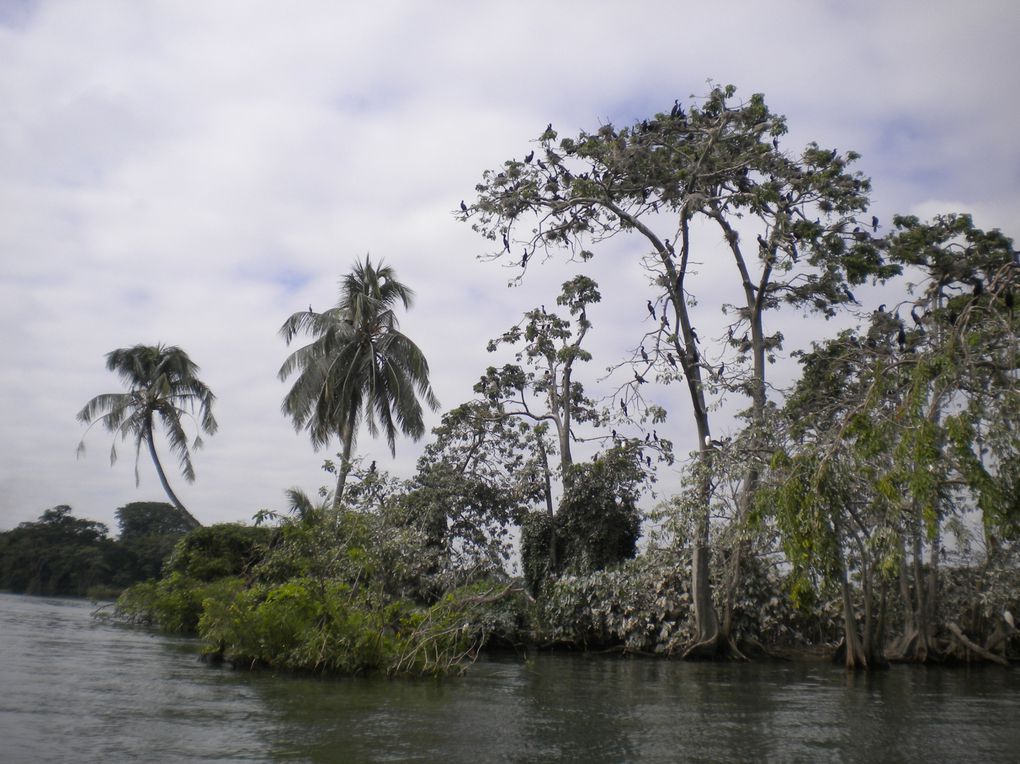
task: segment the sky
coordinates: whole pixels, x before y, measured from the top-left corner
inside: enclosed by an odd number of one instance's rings
[[[104,365],[106,352],[141,343],[179,345],[200,367],[200,376],[215,393],[219,432],[193,455],[197,480],[188,485],[162,444],[169,479],[188,509],[205,523],[247,521],[261,508],[282,510],[291,485],[312,492],[331,481],[320,466],[337,448],[317,452],[279,411],[286,387],[276,376],[289,351],[277,331],[291,312],[335,304],[339,277],[367,254],[390,265],[418,297],[400,325],[429,358],[434,388],[445,410],[466,401],[485,366],[510,359],[487,354],[485,346],[534,306],[553,305],[561,283],[583,269],[559,256],[530,266],[521,286],[507,287],[513,271],[480,258],[488,244],[454,215],[486,170],[526,153],[550,121],[563,137],[607,123],[626,125],[707,93],[712,83],[736,85],[738,98],[761,92],[772,110],[788,118],[782,149],[797,153],[809,141],[862,154],[856,168],[873,179],[872,211],[885,222],[895,213],[971,212],[977,225],[1020,236],[1020,72],[1015,55],[1020,8],[1013,0],[862,2],[552,2],[404,2],[129,0],[0,0],[0,529],[10,528],[60,503],[115,528],[114,510],[130,501],[166,500],[144,451],[137,488],[130,442],[110,467],[111,434],[93,427],[82,458],[75,453],[85,430],[74,415],[93,395],[123,389]],[[601,380],[607,367],[629,356],[643,332],[648,289],[639,242],[615,242],[584,271],[601,283],[604,301],[590,310],[592,362],[582,375],[591,392],[607,396],[622,379]],[[400,477],[410,477],[423,444],[398,439],[396,458],[363,431],[357,451]],[[671,409],[667,430],[681,455],[696,446],[684,391],[675,387],[651,392]],[[786,351],[831,333],[833,325],[792,315]],[[726,280],[703,272],[706,312]],[[794,378],[796,365],[781,359],[772,377],[777,386]],[[679,472],[663,469],[657,492],[668,492]],[[722,414],[747,404],[725,401]]]

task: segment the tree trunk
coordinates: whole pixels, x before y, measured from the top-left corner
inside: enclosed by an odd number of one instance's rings
[[[187,510],[171,488],[165,474],[155,448],[151,419],[146,421],[145,430],[145,438],[150,454],[152,460],[157,472],[159,479],[164,490],[177,510],[182,513],[193,528],[203,527],[201,523]]]
[[[901,568],[900,584],[904,607],[904,632],[889,653],[894,661],[924,663],[940,662],[945,656],[936,647],[934,636],[935,605],[937,600],[937,575],[936,568],[939,545],[937,536],[932,545],[931,561],[932,569],[926,577],[923,567],[922,519],[918,509],[911,523],[912,543],[912,558],[908,575],[905,558]]]
[[[711,549],[710,542],[711,452],[703,448],[702,453],[704,474],[701,487],[703,512],[699,522],[692,555],[692,601],[694,613],[696,634],[695,642],[685,650],[683,657],[689,660],[712,660],[724,658],[747,660],[733,643],[729,636],[721,633],[715,608],[710,576],[711,564]]]
[[[865,653],[858,633],[846,567],[840,560],[840,585],[843,608],[844,634],[841,653],[843,653],[844,664],[847,670],[865,670],[869,668],[868,657]]]
[[[557,546],[558,536],[555,521],[551,487],[551,481],[546,448],[539,437],[538,442],[540,457],[542,461],[544,480],[544,489],[547,512],[550,521],[549,552],[550,572],[558,573],[558,563]]]
[[[345,432],[340,433],[342,444],[341,463],[338,470],[337,484],[333,504],[333,509],[339,509],[341,505],[345,484],[351,468],[351,456],[353,449],[357,410],[354,410],[349,417]]]

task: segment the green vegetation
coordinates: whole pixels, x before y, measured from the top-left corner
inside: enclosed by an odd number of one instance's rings
[[[284,361],[279,378],[295,378],[282,410],[318,449],[338,436],[341,453],[323,466],[337,481],[314,500],[291,488],[289,513],[258,512],[254,526],[198,526],[170,492],[155,452],[153,423],[159,415],[188,480],[194,476],[179,414],[198,410],[203,431],[214,432],[210,394],[181,350],[161,346],[112,351],[107,360],[131,390],[90,400],[78,418],[146,444],[174,506],[137,504],[118,509],[121,538],[59,506],[0,536],[0,586],[35,593],[74,593],[146,579],[121,595],[117,612],[130,621],[203,637],[209,654],[245,666],[341,673],[438,674],[465,669],[485,645],[558,647],[733,660],[795,649],[826,648],[849,669],[874,669],[891,661],[1008,663],[1020,645],[1011,612],[1020,613],[1020,382],[1015,297],[1020,289],[1020,259],[1006,235],[976,228],[969,216],[895,217],[886,231],[868,210],[870,181],[851,167],[858,155],[809,145],[792,152],[780,144],[787,127],[758,94],[741,103],[727,86],[689,107],[566,139],[548,126],[525,156],[483,174],[475,202],[458,212],[523,276],[543,257],[564,254],[584,268],[610,238],[630,238],[650,285],[634,309],[641,328],[624,358],[607,359],[618,386],[601,402],[584,388],[601,287],[582,273],[563,284],[555,306],[525,309],[519,322],[488,343],[488,351],[510,348],[516,362],[484,369],[470,399],[444,413],[411,478],[402,482],[353,456],[360,424],[385,437],[392,454],[397,435],[424,436],[423,404],[438,407],[422,352],[398,328],[394,308],[410,307],[412,294],[389,267],[360,261],[343,280],[335,308],[294,313],[280,331],[288,344],[303,332],[314,338]],[[767,373],[785,340],[769,323],[777,311],[854,316],[861,325],[792,352],[802,365],[800,378],[786,391],[775,389]],[[673,409],[687,412],[699,445],[682,465],[683,485],[654,508],[640,554],[641,501],[661,468],[675,464],[673,444],[657,432]],[[725,326],[715,341],[691,323],[698,304],[720,310]],[[721,257],[730,280],[708,286],[694,266]],[[881,283],[887,304],[864,310],[851,290]],[[723,405],[740,410],[736,430],[722,438],[712,429]],[[684,392],[677,408],[658,403],[679,385]]]
[[[174,546],[192,526],[188,518],[167,503],[130,503],[116,511],[121,533],[117,541],[108,537],[108,529],[104,524],[72,516],[72,507],[61,505],[44,511],[38,521],[22,523],[12,530],[0,533],[0,589],[38,595],[101,596],[115,595],[133,583],[159,577]]]

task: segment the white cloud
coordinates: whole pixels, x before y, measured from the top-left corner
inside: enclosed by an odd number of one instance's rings
[[[307,3],[49,2],[25,4],[0,18],[0,323],[6,349],[0,375],[0,529],[30,519],[57,502],[112,525],[113,509],[130,500],[161,497],[152,467],[142,460],[142,488],[134,489],[130,447],[113,470],[107,465],[108,435],[92,431],[86,460],[73,457],[81,431],[73,415],[92,394],[117,387],[102,358],[113,347],[161,341],[186,348],[215,392],[221,431],[194,457],[199,480],[190,487],[171,471],[171,481],[202,520],[244,520],[261,506],[281,506],[284,487],[322,484],[321,458],[278,412],[284,388],[275,375],[288,350],[275,332],[290,312],[335,301],[337,277],[367,252],[390,263],[420,297],[402,324],[427,352],[443,406],[457,405],[489,362],[484,345],[536,304],[553,304],[559,285],[577,269],[560,261],[533,264],[522,287],[506,290],[509,271],[474,258],[487,244],[450,214],[486,169],[523,153],[549,120],[566,134],[608,120],[626,123],[706,90],[705,78],[736,84],[743,95],[762,90],[772,108],[789,118],[791,149],[810,140],[862,152],[860,169],[874,178],[876,208],[884,221],[895,211],[936,210],[935,199],[954,199],[952,209],[975,210],[978,225],[1008,228],[1020,213],[1020,143],[1016,142],[1018,72],[1009,57],[1020,13],[1011,2],[963,6],[947,1],[928,5],[923,15],[909,4],[736,3],[701,10],[673,2],[607,3]],[[591,383],[637,343],[646,295],[634,243],[620,242],[591,263],[606,299],[593,311]],[[678,449],[691,447],[683,390],[668,390]],[[400,441],[395,470],[408,475],[420,447]],[[384,445],[362,434],[360,450],[389,465]],[[792,337],[830,329],[790,319]],[[711,298],[696,320],[718,325]],[[706,270],[702,284],[724,284]]]

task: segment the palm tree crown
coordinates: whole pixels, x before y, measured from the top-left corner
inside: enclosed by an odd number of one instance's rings
[[[295,382],[285,397],[281,409],[293,422],[296,430],[307,429],[315,449],[327,445],[335,434],[344,448],[334,503],[339,504],[359,426],[364,418],[371,435],[383,434],[393,455],[398,431],[417,440],[425,434],[421,397],[433,411],[439,406],[430,383],[428,364],[420,349],[400,331],[394,310],[398,303],[409,309],[413,300],[413,291],[396,279],[393,269],[380,263],[375,267],[367,256],[363,262],[357,262],[350,273],[341,280],[339,302],[324,312],[303,311],[293,314],[279,331],[289,345],[299,332],[312,335],[315,339],[289,356],[278,373],[282,382],[297,371]]]
[[[202,447],[201,432],[214,435],[218,426],[211,409],[215,396],[197,376],[198,367],[180,347],[159,344],[154,346],[141,345],[113,350],[107,354],[107,368],[116,373],[128,388],[127,392],[101,394],[91,399],[77,414],[77,419],[91,428],[92,424],[100,423],[123,440],[133,437],[136,449],[136,484],[138,480],[138,459],[143,441],[147,444],[162,485],[174,505],[196,525],[201,525],[184,507],[170,487],[156,452],[153,434],[154,422],[158,419],[164,429],[171,451],[178,459],[182,473],[188,482],[194,482],[195,475],[190,451]],[[199,432],[190,446],[182,422],[184,416],[195,417],[196,412]],[[117,459],[116,436],[111,451],[111,464]],[[80,454],[84,451],[84,436],[78,448]]]

